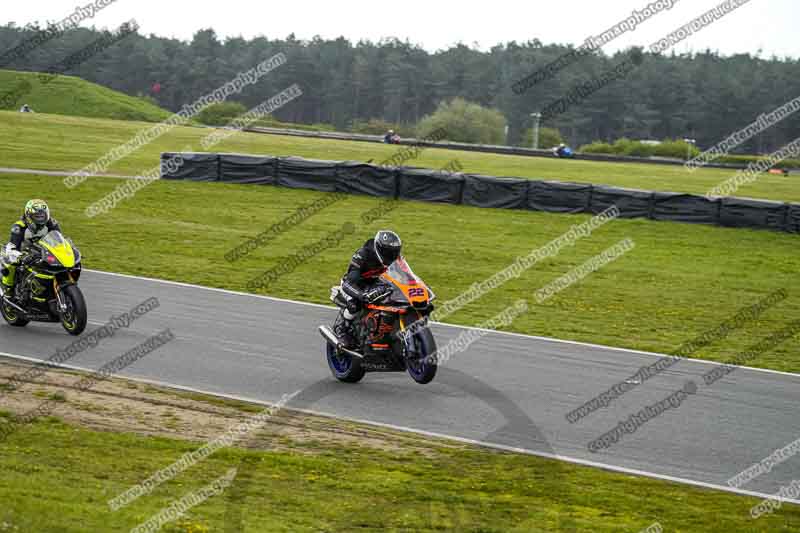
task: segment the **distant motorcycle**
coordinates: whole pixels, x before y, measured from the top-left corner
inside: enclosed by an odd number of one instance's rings
[[[61,323],[64,329],[72,335],[78,336],[85,330],[87,323],[87,306],[83,295],[77,284],[82,269],[80,252],[70,240],[57,231],[53,231],[33,243],[24,251],[17,266],[1,264],[3,275],[8,275],[10,268],[16,268],[14,294],[6,294],[0,284],[0,312],[7,323],[16,327],[25,327],[30,321]]]
[[[435,296],[419,277],[415,275],[401,256],[388,269],[381,277],[380,286],[384,289],[373,303],[368,303],[353,323],[356,348],[349,350],[340,344],[335,333],[342,319],[341,313],[333,327],[320,326],[319,330],[326,341],[326,355],[328,364],[334,376],[342,382],[353,383],[359,382],[367,372],[407,372],[417,383],[426,384],[433,380],[437,372],[435,340],[427,325],[428,317],[434,308],[431,303]],[[347,308],[347,302],[340,285],[331,289],[331,299],[339,308]]]
[[[572,149],[568,146],[562,144],[558,146],[553,148],[552,147],[552,152],[555,157],[562,158],[574,158],[575,155]]]

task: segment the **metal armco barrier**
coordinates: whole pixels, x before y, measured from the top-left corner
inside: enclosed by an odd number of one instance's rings
[[[524,156],[554,158],[552,151],[545,149],[537,149],[499,145],[488,145],[443,141],[435,142],[422,139],[404,138],[399,144],[451,150]],[[383,136],[342,132],[314,131],[281,128],[259,127],[251,127],[244,130],[245,132],[275,135],[347,141],[378,143],[383,143]],[[573,159],[589,161],[630,163],[658,165],[681,166],[685,164],[685,160],[663,157],[640,157],[576,152]],[[704,168],[713,168],[735,170],[742,170],[748,167],[744,164],[720,163],[711,162],[703,165]],[[795,170],[800,174],[800,168]]]

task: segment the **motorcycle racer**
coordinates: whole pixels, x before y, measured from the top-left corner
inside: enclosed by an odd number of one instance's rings
[[[388,230],[379,230],[373,238],[368,240],[353,254],[347,271],[342,280],[342,290],[347,298],[347,308],[341,311],[341,321],[336,321],[341,325],[335,332],[343,346],[350,348],[355,343],[352,326],[357,314],[363,307],[365,303],[371,303],[381,298],[386,293],[379,287],[375,287],[376,283],[387,269],[400,255],[402,248],[402,242],[400,238],[395,232]]]
[[[39,199],[33,199],[26,203],[21,219],[12,225],[9,242],[4,248],[0,263],[2,263],[2,281],[3,289],[10,297],[13,293],[16,269],[22,254],[32,241],[40,239],[52,231],[61,231],[59,223],[51,217],[50,211],[46,201]]]

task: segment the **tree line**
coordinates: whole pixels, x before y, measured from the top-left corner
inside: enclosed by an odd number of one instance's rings
[[[605,74],[636,53],[638,67],[541,124],[558,130],[573,145],[621,138],[640,139],[692,138],[706,148],[776,108],[800,96],[800,60],[744,54],[724,56],[710,50],[689,54],[654,55],[638,49],[608,55],[601,52],[586,54],[552,78],[538,83],[518,95],[513,85],[574,49],[533,39],[525,43],[510,42],[482,51],[460,44],[433,53],[398,39],[352,42],[344,38],[300,40],[292,34],[285,38],[220,38],[211,28],[198,31],[189,42],[135,32],[66,72],[131,95],[149,97],[172,112],[279,52],[285,53],[289,61],[258,83],[231,98],[251,109],[296,82],[304,95],[274,113],[279,120],[304,124],[325,123],[345,131],[355,123],[378,119],[407,130],[437,109],[440,103],[459,98],[501,111],[508,124],[508,143],[524,144],[535,113]],[[103,31],[79,27],[2,65],[2,69],[42,71],[99,38]],[[800,136],[800,113],[796,113],[739,147],[736,152],[763,153],[776,149]],[[0,27],[0,55],[42,29],[34,25],[21,28],[11,23]]]

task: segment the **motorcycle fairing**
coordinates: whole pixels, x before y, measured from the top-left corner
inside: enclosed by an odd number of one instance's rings
[[[60,232],[55,231],[49,233],[38,242],[38,243],[57,259],[64,268],[73,268],[76,263],[75,251],[69,242]]]
[[[402,256],[391,264],[387,270],[380,278],[392,284],[393,292],[389,301],[401,303],[410,303],[413,307],[423,306],[435,297],[424,282],[414,274]]]

